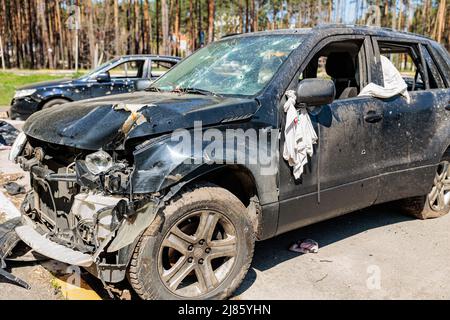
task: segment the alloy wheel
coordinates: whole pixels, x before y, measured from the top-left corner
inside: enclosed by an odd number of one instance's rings
[[[186,298],[192,298],[202,296],[217,288],[226,278],[230,273],[235,263],[237,254],[237,238],[236,229],[230,221],[223,214],[210,210],[194,212],[186,216],[173,225],[165,236],[160,249],[158,261],[158,266],[160,278],[166,287],[174,294]]]

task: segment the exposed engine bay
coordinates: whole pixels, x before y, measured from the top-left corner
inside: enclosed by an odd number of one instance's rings
[[[113,152],[99,151],[95,152],[79,150],[69,147],[44,142],[28,138],[16,162],[26,171],[30,172],[32,191],[28,193],[22,205],[22,219],[24,224],[31,226],[39,234],[52,242],[84,255],[84,260],[79,260],[69,253],[66,259],[59,254],[56,258],[64,262],[85,267],[96,275],[107,266],[121,267],[126,265],[127,256],[123,254],[139,235],[154,220],[159,194],[148,195],[133,194],[129,179],[134,170],[126,156]],[[24,242],[35,248],[32,235],[21,236],[20,227],[18,232]],[[112,282],[120,281],[122,276],[110,275],[104,280]],[[52,258],[52,253],[43,248],[41,253]],[[30,244],[22,237],[29,238]]]

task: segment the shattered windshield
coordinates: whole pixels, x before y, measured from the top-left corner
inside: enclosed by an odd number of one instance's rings
[[[163,91],[184,90],[194,92],[208,92],[216,94],[242,95],[251,96],[261,91],[272,78],[292,51],[298,47],[304,38],[298,35],[268,35],[266,36],[248,36],[227,39],[213,43],[195,53],[179,64],[153,84],[152,88]]]

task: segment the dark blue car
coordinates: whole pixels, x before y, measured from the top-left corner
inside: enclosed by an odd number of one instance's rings
[[[42,109],[53,107],[68,102],[104,96],[131,92],[136,90],[136,81],[142,79],[155,80],[179,62],[181,58],[168,56],[142,55],[131,55],[129,56],[122,56],[109,61],[87,74],[77,79],[66,79],[47,82],[43,82],[19,88],[16,92],[11,104],[10,114],[10,118],[15,119],[26,119],[33,113]]]

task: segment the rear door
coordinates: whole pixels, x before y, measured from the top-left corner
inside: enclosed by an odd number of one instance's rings
[[[421,43],[395,39],[381,38],[374,38],[375,53],[379,61],[379,56],[383,55],[389,58],[397,68],[408,85],[408,91],[411,99],[409,104],[403,96],[381,100],[383,105],[383,119],[377,153],[378,172],[381,176],[380,184],[381,188],[377,202],[383,202],[411,196],[424,194],[428,193],[434,175],[436,162],[436,151],[433,147],[437,137],[437,129],[439,125],[438,109],[444,109],[443,99],[438,96],[445,94],[444,84],[425,46]]]

